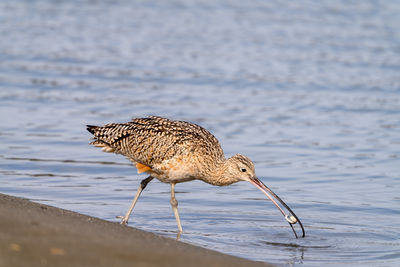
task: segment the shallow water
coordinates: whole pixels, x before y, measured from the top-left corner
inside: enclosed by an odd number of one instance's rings
[[[400,5],[398,1],[368,1],[349,3],[345,1],[294,2],[276,1],[245,3],[241,1],[174,1],[155,3],[136,1],[76,1],[1,1],[0,6],[0,192],[28,198],[43,203],[114,221],[116,215],[124,214],[143,175],[138,175],[129,162],[121,156],[104,153],[88,144],[90,136],[84,125],[127,121],[134,116],[159,115],[195,122],[210,130],[220,141],[228,157],[240,152],[254,160],[258,177],[278,194],[299,216],[306,229],[306,239],[296,239],[277,209],[251,184],[238,183],[228,187],[216,187],[197,181],[177,185],[177,197],[184,230],[181,240],[237,256],[284,265],[398,266],[400,262],[400,187],[400,74]],[[131,218],[130,225],[174,238],[177,228],[169,202],[169,186],[153,180],[144,192]]]

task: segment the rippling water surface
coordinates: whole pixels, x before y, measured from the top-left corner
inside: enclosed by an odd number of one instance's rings
[[[84,125],[126,121],[135,116],[160,115],[194,122],[208,128],[220,141],[228,157],[240,152],[254,160],[258,176],[282,198],[300,217],[306,229],[306,239],[296,239],[277,209],[253,186],[243,182],[227,187],[216,187],[197,181],[177,185],[177,195],[184,232],[180,240],[241,257],[283,265],[323,266],[327,265],[396,266],[400,263],[400,36],[400,5],[398,1],[300,1],[163,1],[154,3],[143,1],[7,1],[0,2],[0,192],[28,198],[36,201],[113,221],[125,212],[143,175],[138,175],[129,162],[121,156],[104,153],[88,144],[90,136]],[[177,227],[169,202],[169,186],[154,180],[146,189],[132,215],[130,225],[174,238]]]

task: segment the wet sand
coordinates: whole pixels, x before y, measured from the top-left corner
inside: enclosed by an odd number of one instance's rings
[[[69,211],[29,201],[21,198],[0,194],[0,266],[272,266],[265,263],[250,261],[188,244],[140,230]]]

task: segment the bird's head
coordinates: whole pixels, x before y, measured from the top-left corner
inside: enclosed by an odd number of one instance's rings
[[[225,175],[229,176],[234,182],[243,181],[250,181],[254,177],[256,177],[255,172],[255,168],[253,162],[247,157],[240,154],[236,154],[227,160],[226,165]]]

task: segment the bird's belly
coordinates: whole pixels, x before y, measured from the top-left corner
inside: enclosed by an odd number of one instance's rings
[[[157,177],[156,175],[156,178],[162,182],[167,183],[180,183],[194,180],[196,178],[191,177],[187,177],[183,178],[179,177],[180,178],[172,177],[167,177],[169,178],[163,177]]]
[[[153,172],[152,176],[153,176],[162,182],[167,183],[180,183],[190,181],[195,179],[197,178],[190,173],[184,170],[176,169],[178,170],[167,170],[160,172]]]
[[[172,160],[165,161],[157,166],[154,166],[153,171],[154,171],[153,176],[159,180],[166,183],[178,183],[190,181],[198,178],[198,172],[196,166],[179,158],[176,158]]]

